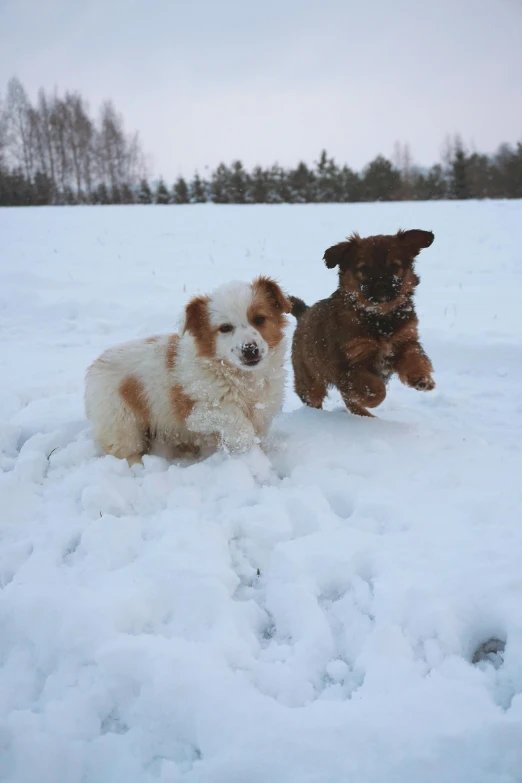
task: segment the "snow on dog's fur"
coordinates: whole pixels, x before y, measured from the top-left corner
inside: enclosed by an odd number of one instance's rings
[[[219,446],[231,451],[247,451],[266,434],[273,418],[282,406],[285,382],[284,366],[286,313],[290,312],[291,305],[276,282],[262,275],[250,284],[238,282],[222,286],[208,296],[197,296],[186,305],[184,326],[181,334],[164,335],[128,342],[110,349],[101,355],[87,370],[85,399],[87,416],[93,423],[95,439],[106,453],[129,460],[129,464],[139,461],[155,442],[162,442],[171,449],[197,453],[201,448],[212,450]]]

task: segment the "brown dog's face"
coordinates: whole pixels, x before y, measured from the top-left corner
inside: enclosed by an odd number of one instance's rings
[[[339,243],[326,251],[324,255],[325,264],[329,269],[339,265],[339,275],[340,287],[348,293],[353,301],[360,307],[384,314],[390,312],[405,301],[420,281],[413,268],[415,259],[422,248],[429,247],[435,238],[432,232],[417,230],[399,231],[394,235],[383,235],[361,238],[355,234],[347,241]]]

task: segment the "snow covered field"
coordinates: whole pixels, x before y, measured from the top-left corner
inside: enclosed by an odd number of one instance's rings
[[[110,207],[0,209],[0,781],[14,783],[521,783],[522,769],[522,202],[279,206]],[[263,485],[253,477],[247,459],[216,457],[196,465],[171,464],[152,456],[136,467],[96,453],[82,409],[84,369],[103,349],[119,341],[173,329],[188,296],[227,280],[272,273],[289,292],[310,302],[332,292],[337,279],[321,262],[323,250],[355,229],[362,234],[392,232],[399,227],[433,229],[436,243],[417,260],[422,280],[417,300],[423,342],[435,365],[437,390],[423,395],[393,382],[375,420],[350,417],[334,393],[325,411],[304,409],[289,387],[284,411],[275,423],[278,445],[270,455],[272,474]],[[492,634],[507,641],[504,663],[471,665],[473,649]]]

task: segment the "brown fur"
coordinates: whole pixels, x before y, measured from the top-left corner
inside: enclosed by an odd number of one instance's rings
[[[131,376],[127,376],[120,385],[119,392],[123,400],[126,405],[138,419],[145,429],[149,428],[150,420],[150,413],[145,391],[144,387],[138,378]]]
[[[194,403],[192,399],[184,393],[183,387],[179,384],[174,384],[170,390],[170,398],[175,418],[181,421],[185,421],[192,411],[194,407]]]
[[[173,384],[170,390],[170,400],[175,418],[181,421],[185,421],[192,411],[194,406],[194,402],[189,396],[185,394],[183,387],[179,384]],[[179,334],[172,334],[169,339],[166,351],[166,364],[168,372],[174,369],[178,350],[179,338]]]
[[[287,321],[285,313],[290,313],[292,309],[292,304],[285,296],[277,283],[270,278],[261,275],[253,283],[253,297],[252,304],[248,310],[247,315],[249,321],[260,333],[271,349],[279,345],[284,336],[284,331]],[[262,324],[256,324],[256,318],[264,316],[265,320]]]
[[[175,334],[170,335],[166,352],[166,366],[168,371],[172,371],[175,364],[175,359],[177,354],[179,339],[179,335],[174,333]]]
[[[186,311],[184,330],[192,334],[195,340],[197,347],[198,356],[202,358],[213,358],[215,351],[216,330],[212,329],[209,322],[208,307],[209,298],[206,296],[196,296],[187,304]]]
[[[339,287],[328,299],[322,300],[309,308],[300,300],[290,297],[298,323],[293,337],[292,355],[296,392],[304,403],[320,409],[329,386],[338,388],[348,409],[358,415],[373,416],[367,409],[377,407],[386,397],[386,383],[391,374],[396,373],[404,384],[419,390],[433,390],[432,366],[418,339],[418,320],[414,308],[413,293],[420,280],[414,270],[414,261],[421,249],[431,245],[434,238],[430,231],[400,231],[395,235],[384,235],[362,238],[355,234],[351,238],[328,249],[323,256],[327,268],[339,267]]]

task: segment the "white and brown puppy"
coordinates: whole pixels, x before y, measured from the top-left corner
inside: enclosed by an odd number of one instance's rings
[[[93,424],[95,439],[107,454],[127,459],[130,465],[139,461],[156,441],[176,451],[223,448],[232,451],[246,451],[266,435],[273,418],[281,409],[285,384],[285,314],[291,311],[291,305],[277,283],[263,275],[251,283],[236,282],[221,286],[210,295],[194,297],[186,307],[184,325],[181,334],[164,335],[128,342],[106,351],[87,369],[85,399],[87,416]]]

